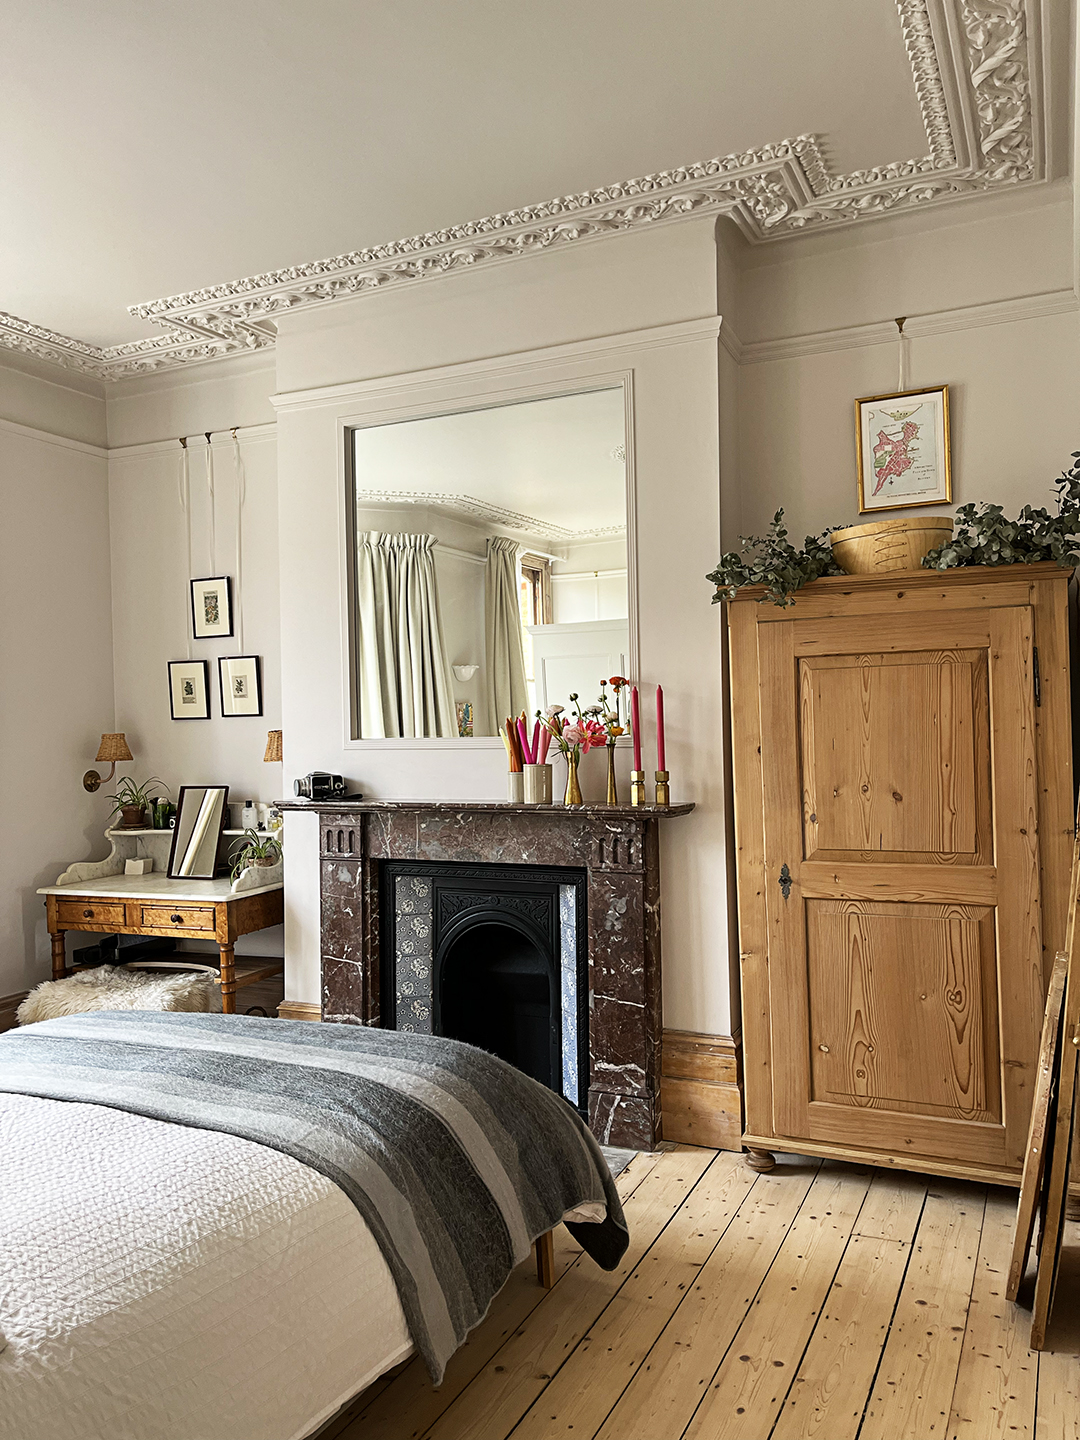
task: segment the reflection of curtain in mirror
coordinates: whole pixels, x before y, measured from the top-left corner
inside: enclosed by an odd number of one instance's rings
[[[357,550],[357,603],[359,622],[359,670],[360,734],[362,738],[456,736],[457,724],[450,673],[443,645],[433,548],[437,541],[431,535],[370,531],[359,534]]]
[[[486,661],[486,696],[496,733],[506,720],[528,710],[529,701],[524,662],[517,569],[518,542],[504,538],[489,538],[485,587]]]

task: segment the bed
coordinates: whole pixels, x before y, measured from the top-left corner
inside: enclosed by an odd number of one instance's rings
[[[618,1263],[628,1239],[617,1196],[600,1149],[566,1102],[492,1057],[457,1042],[350,1027],[213,1015],[128,1013],[72,1016],[0,1035],[0,1437],[4,1440],[301,1440],[387,1369],[418,1349],[434,1379],[534,1239],[564,1217],[584,1247],[607,1269]]]

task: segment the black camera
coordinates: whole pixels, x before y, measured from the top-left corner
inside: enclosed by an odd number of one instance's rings
[[[347,785],[342,776],[323,772],[310,772],[309,774],[294,781],[294,793],[298,796],[317,801],[346,798],[347,794]]]

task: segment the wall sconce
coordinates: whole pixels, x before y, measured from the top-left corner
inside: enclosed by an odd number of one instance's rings
[[[102,734],[99,749],[95,758],[95,762],[112,762],[109,774],[103,777],[94,770],[88,770],[83,777],[83,786],[86,791],[93,793],[99,789],[104,780],[109,781],[113,779],[117,762],[133,760],[133,756],[128,746],[124,732],[110,734]]]
[[[264,755],[264,762],[281,762],[283,758],[282,738],[283,734],[282,730],[270,730],[268,734],[267,743]]]
[[[455,677],[462,683],[466,683],[471,680],[480,667],[476,664],[461,664],[452,666]]]

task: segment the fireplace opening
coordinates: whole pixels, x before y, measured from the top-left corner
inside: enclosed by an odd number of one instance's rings
[[[551,958],[523,931],[503,923],[482,923],[471,926],[449,942],[436,961],[435,1033],[470,1043],[498,1056],[552,1089],[559,1070],[560,1031],[557,1008],[552,1006],[553,991]]]
[[[562,1095],[585,1114],[589,1081],[586,879],[584,870],[558,867],[387,861],[380,863],[380,982],[382,1023],[390,1028],[443,1035],[491,1052]]]

